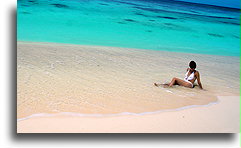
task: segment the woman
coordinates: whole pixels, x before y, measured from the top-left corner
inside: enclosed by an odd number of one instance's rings
[[[191,68],[187,68],[187,72],[186,72],[184,80],[177,78],[173,78],[171,82],[167,84],[160,84],[154,83],[155,87],[156,86],[162,85],[172,87],[174,85],[178,85],[186,87],[192,88],[194,87],[194,83],[197,78],[197,80],[198,84],[201,89],[203,89],[202,86],[200,79],[200,75],[198,71],[195,70],[196,66],[196,63],[193,61],[192,60],[189,64],[189,67]]]

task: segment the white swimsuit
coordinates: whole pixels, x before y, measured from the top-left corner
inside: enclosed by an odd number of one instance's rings
[[[192,72],[188,77],[189,69],[185,75],[184,81],[185,81],[191,84],[192,86],[193,88],[193,86],[192,82],[188,81],[194,79],[195,75],[194,77],[194,72]]]

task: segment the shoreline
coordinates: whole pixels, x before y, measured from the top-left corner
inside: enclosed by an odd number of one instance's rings
[[[204,107],[191,108],[179,111],[166,112],[148,115],[137,116],[129,115],[118,116],[110,117],[78,117],[62,115],[58,116],[46,117],[38,117],[22,121],[17,123],[17,134],[26,133],[239,133],[239,97],[235,97],[219,96],[220,103]],[[98,125],[95,123],[98,122]]]
[[[33,44],[37,44],[41,45],[42,44],[49,45],[47,44],[52,45],[50,44],[55,45],[53,44],[57,45],[61,45],[61,44],[65,46],[78,46],[89,47],[93,47],[110,48],[116,48],[128,50],[128,49],[133,50],[141,50],[149,52],[153,51],[154,52],[162,52],[183,54],[192,55],[210,56],[212,56],[225,57],[223,58],[228,57],[239,58],[240,56],[223,55],[208,54],[204,53],[192,53],[177,51],[160,50],[151,49],[137,48],[122,47],[118,46],[112,46],[98,45],[82,44],[63,43],[57,42],[47,42],[27,41],[19,40],[16,42],[20,43]],[[164,48],[172,48],[170,47],[161,47]]]
[[[187,109],[203,107],[206,107],[214,105],[220,103],[218,99],[217,101],[213,102],[208,103],[210,104],[202,105],[197,105],[185,106],[180,108],[165,110],[159,110],[151,112],[136,113],[128,112],[124,112],[113,114],[85,114],[73,112],[68,112],[52,113],[41,113],[33,114],[29,116],[18,119],[17,118],[17,122],[19,122],[30,119],[34,118],[43,117],[56,117],[60,116],[79,117],[111,117],[124,116],[129,115],[138,116],[149,115],[162,113],[167,112],[172,112],[179,111]]]

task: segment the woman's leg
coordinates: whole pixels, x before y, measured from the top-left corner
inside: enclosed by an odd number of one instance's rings
[[[154,83],[154,86],[158,86],[157,87],[161,86],[165,88],[165,87],[169,87],[169,83],[167,84],[162,84]]]
[[[176,84],[176,82],[178,78],[175,78],[175,76],[169,84],[169,87],[171,87]]]
[[[169,87],[170,87],[176,84],[178,85],[187,87],[192,88],[192,85],[189,83],[185,81],[178,78],[173,78],[169,85]]]

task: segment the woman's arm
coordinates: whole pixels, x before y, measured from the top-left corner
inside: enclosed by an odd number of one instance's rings
[[[198,84],[201,89],[203,89],[200,79],[200,75],[198,71],[197,72],[196,76],[197,78]]]

